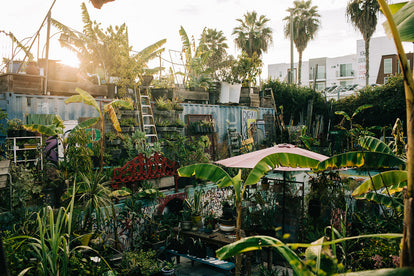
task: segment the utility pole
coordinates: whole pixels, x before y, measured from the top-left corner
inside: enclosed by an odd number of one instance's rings
[[[291,63],[289,75],[288,81],[291,85],[293,82],[294,65],[293,48],[294,50],[293,43],[293,9],[291,9],[290,12],[290,42],[291,50],[290,48],[291,54]]]

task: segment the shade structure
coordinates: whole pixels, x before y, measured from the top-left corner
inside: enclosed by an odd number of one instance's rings
[[[254,168],[257,163],[262,159],[267,156],[271,154],[278,153],[289,153],[296,154],[315,159],[319,161],[324,161],[330,157],[324,155],[300,148],[294,145],[288,144],[278,144],[278,145],[264,149],[240,155],[217,161],[214,163],[222,165],[226,167],[239,168]],[[274,170],[285,171],[310,170],[305,168],[278,167]]]

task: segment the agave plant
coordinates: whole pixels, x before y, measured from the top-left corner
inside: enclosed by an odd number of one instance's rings
[[[72,222],[75,197],[72,196],[67,208],[61,207],[57,210],[53,210],[50,206],[45,207],[44,209],[36,213],[37,229],[36,235],[23,235],[10,238],[9,241],[16,241],[17,243],[28,242],[36,254],[38,264],[36,267],[30,266],[21,271],[19,275],[24,275],[30,270],[37,269],[36,273],[40,275],[69,275],[69,261],[74,252],[82,250],[90,250],[99,255],[98,252],[87,246],[78,246],[72,247]],[[111,269],[108,263],[103,259],[108,268]],[[73,194],[75,190],[75,185],[73,185]]]

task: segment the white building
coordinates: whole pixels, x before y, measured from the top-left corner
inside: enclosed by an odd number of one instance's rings
[[[356,41],[356,54],[349,55],[331,58],[325,57],[317,58],[302,62],[301,86],[312,86],[316,76],[316,90],[321,90],[327,87],[338,86],[344,87],[348,85],[357,84],[362,87],[365,86],[365,44],[363,40]],[[395,46],[392,40],[384,37],[371,38],[370,45],[370,54],[369,83],[372,84],[376,83],[378,73],[382,56],[385,55],[396,54]],[[287,81],[287,76],[290,69],[290,63],[283,63],[279,64],[272,64],[268,65],[268,78],[277,79],[281,81]],[[294,63],[294,71],[298,70],[298,64]],[[294,79],[297,84],[297,75],[296,73]]]

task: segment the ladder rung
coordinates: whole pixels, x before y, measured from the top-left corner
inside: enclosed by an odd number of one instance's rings
[[[149,137],[157,137],[157,134],[147,134],[144,136]]]
[[[150,108],[152,106],[150,105],[142,105],[142,108]]]
[[[143,126],[145,127],[143,128],[154,127],[156,126],[153,124],[148,124]]]

